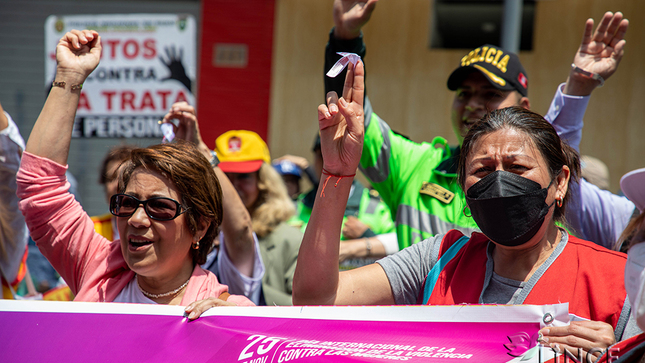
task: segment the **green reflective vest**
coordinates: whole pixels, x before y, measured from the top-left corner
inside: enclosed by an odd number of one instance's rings
[[[430,143],[417,143],[393,132],[385,122],[373,112],[367,96],[365,102],[365,138],[362,155],[359,167],[388,206],[395,219],[399,246],[402,249],[436,234],[445,233],[452,229],[458,229],[467,235],[478,229],[467,208],[464,194],[457,182],[456,171],[459,149],[449,147],[445,138],[437,137]]]

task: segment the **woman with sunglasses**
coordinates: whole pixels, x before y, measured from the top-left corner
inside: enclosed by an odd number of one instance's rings
[[[210,297],[217,297],[219,305],[253,305],[245,296],[228,296],[228,287],[219,283],[214,275],[198,266],[205,261],[222,219],[222,198],[221,189],[210,163],[191,143],[157,145],[133,150],[131,158],[119,170],[119,192],[110,199],[110,210],[116,217],[121,240],[112,242],[96,233],[90,218],[67,190],[67,183],[64,177],[75,115],[83,82],[99,63],[101,48],[100,36],[94,31],[71,30],[62,37],[56,50],[57,72],[53,86],[29,138],[17,178],[20,206],[32,236],[41,250],[75,293],[77,301],[148,303],[184,305]]]

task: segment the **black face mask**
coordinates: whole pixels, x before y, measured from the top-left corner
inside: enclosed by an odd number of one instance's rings
[[[495,171],[480,180],[469,188],[466,194],[466,200],[475,221],[483,233],[494,242],[506,246],[516,246],[526,243],[535,235],[542,225],[545,217],[553,204],[549,205],[544,203],[553,180],[545,189],[538,183],[510,172],[502,171]]]

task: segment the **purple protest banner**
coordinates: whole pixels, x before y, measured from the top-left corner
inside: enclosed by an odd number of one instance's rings
[[[554,318],[552,325],[568,324],[568,304],[537,306],[488,306],[478,305],[444,306],[322,307],[222,307],[211,309],[203,317],[191,322],[183,318],[183,307],[154,305],[0,300],[0,356],[6,362],[61,362],[80,361],[103,362],[236,362],[251,363],[292,362],[382,362],[388,361],[441,362],[465,359],[476,362],[510,362],[528,358],[525,353],[536,346],[537,332],[544,324],[545,315]]]

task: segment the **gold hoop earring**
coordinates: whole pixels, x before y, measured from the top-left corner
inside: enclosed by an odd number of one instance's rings
[[[462,208],[462,213],[464,216],[469,218],[472,217],[472,214],[468,215],[466,214],[466,210],[467,206],[464,206],[463,210]]]

